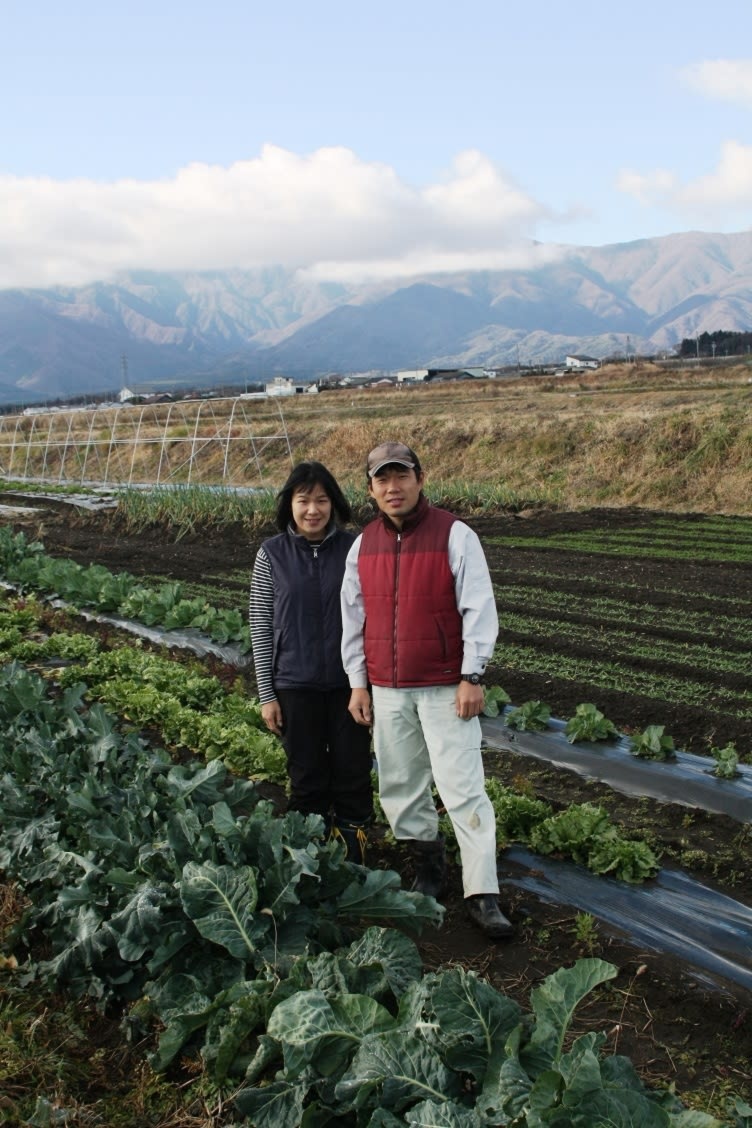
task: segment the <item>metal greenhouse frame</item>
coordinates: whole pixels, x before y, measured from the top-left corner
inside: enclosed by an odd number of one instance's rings
[[[275,444],[280,444],[292,464],[292,453],[280,400],[265,399],[263,413],[256,403],[242,396],[229,399],[195,400],[156,404],[114,405],[83,409],[36,411],[14,416],[0,416],[0,476],[29,482],[110,486],[181,483],[235,485],[264,484],[263,456]],[[136,457],[152,446],[159,456],[148,459],[152,471],[145,474]]]

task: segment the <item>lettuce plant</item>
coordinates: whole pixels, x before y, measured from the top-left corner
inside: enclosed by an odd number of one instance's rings
[[[504,706],[510,703],[510,697],[502,687],[498,686],[484,687],[484,702],[482,710],[482,715],[490,717],[496,717]]]
[[[539,700],[531,700],[512,710],[505,717],[505,722],[509,727],[519,731],[542,731],[548,728],[551,715],[551,710],[549,706],[544,704]]]
[[[711,753],[716,763],[713,773],[716,777],[724,779],[730,779],[739,774],[738,767],[739,758],[734,742],[729,742],[724,748],[712,748]]]
[[[630,750],[632,754],[640,758],[664,761],[674,759],[676,755],[673,738],[665,734],[665,726],[650,725],[641,733],[630,738]]]
[[[565,729],[567,740],[571,743],[582,741],[602,741],[619,738],[618,729],[592,704],[579,704],[576,709],[576,713],[567,723]]]

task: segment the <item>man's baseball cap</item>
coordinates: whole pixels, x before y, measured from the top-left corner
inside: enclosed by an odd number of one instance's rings
[[[370,479],[386,465],[397,464],[413,470],[418,464],[418,459],[412,450],[404,444],[397,442],[385,442],[376,447],[369,453],[367,461],[367,473]]]

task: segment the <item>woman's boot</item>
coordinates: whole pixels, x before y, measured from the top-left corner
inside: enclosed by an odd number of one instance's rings
[[[415,879],[411,890],[439,899],[445,890],[446,880],[446,859],[443,835],[439,835],[434,841],[411,840],[409,845],[415,867]]]
[[[346,847],[346,860],[362,865],[366,865],[367,847],[367,824],[338,820],[331,825],[330,837],[342,840]]]

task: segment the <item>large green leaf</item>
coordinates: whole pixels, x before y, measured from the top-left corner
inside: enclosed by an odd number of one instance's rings
[[[267,1029],[269,1035],[278,1039],[283,1048],[287,1077],[297,1077],[310,1065],[314,1065],[319,1075],[328,1076],[341,1072],[365,1037],[374,1033],[388,1030],[394,1026],[394,1020],[388,1011],[374,1000],[366,996],[347,994],[329,999],[319,989],[294,993],[276,1007],[270,1017]]]
[[[347,966],[353,970],[350,975],[351,989],[381,1000],[389,993],[399,1000],[411,984],[421,979],[422,963],[420,954],[414,942],[399,931],[371,925],[351,946],[347,954]]]
[[[399,1111],[411,1104],[426,1100],[441,1101],[461,1096],[462,1088],[460,1077],[446,1067],[437,1053],[422,1039],[414,1035],[407,1035],[402,1031],[392,1031],[384,1034],[370,1036],[363,1041],[349,1069],[336,1087],[337,1099],[359,1108],[382,1106]]]
[[[236,984],[216,999],[217,1007],[209,1020],[202,1056],[213,1076],[221,1082],[230,1074],[242,1048],[246,1044],[251,1033],[266,1023],[268,1005],[273,986],[272,981],[252,980]]]
[[[309,1088],[305,1085],[300,1085],[285,1081],[275,1081],[263,1087],[243,1089],[235,1095],[235,1103],[240,1112],[247,1117],[255,1128],[301,1128],[303,1113],[303,1104]]]
[[[671,1115],[641,1093],[630,1090],[599,1090],[585,1095],[578,1105],[556,1108],[539,1120],[527,1119],[532,1128],[536,1124],[556,1126],[556,1128],[591,1128],[602,1125],[612,1128],[668,1128],[672,1123]],[[714,1123],[711,1119],[703,1128],[709,1128]]]
[[[455,1128],[482,1128],[489,1123],[482,1118],[476,1109],[460,1105],[452,1101],[446,1101],[440,1104],[434,1101],[424,1101],[412,1107],[407,1115],[407,1122],[411,1128]]]
[[[395,921],[400,921],[403,926],[419,930],[426,925],[439,927],[443,921],[444,907],[432,898],[418,893],[408,892],[402,889],[400,876],[392,871],[376,870],[367,870],[365,880],[356,877],[338,898],[338,911],[342,914],[359,918],[388,917]]]
[[[174,793],[184,799],[190,796],[194,801],[209,804],[215,803],[222,798],[223,786],[227,777],[227,770],[221,761],[214,760],[206,765],[200,765],[195,761],[189,766],[177,765],[170,770],[167,779],[168,786]]]
[[[603,1086],[598,1050],[606,1041],[605,1034],[590,1032],[575,1040],[570,1051],[561,1055],[558,1064],[558,1071],[562,1078],[565,1088],[563,1103],[567,1105],[579,1102],[587,1093],[599,1091]]]
[[[490,1060],[496,1046],[503,1042],[520,1021],[521,1013],[519,1006],[512,1000],[502,995],[475,974],[459,967],[440,975],[431,996],[431,1005],[444,1060],[454,1069],[472,1074],[481,1084]]]
[[[249,959],[255,953],[259,938],[268,930],[268,919],[261,923],[254,915],[258,900],[257,882],[254,870],[248,866],[241,867],[221,866],[210,863],[202,864],[190,862],[184,867],[180,888],[180,897],[186,913],[203,936],[227,949],[236,958]]]
[[[109,919],[108,926],[115,938],[120,957],[129,962],[138,961],[153,948],[168,925],[174,921],[176,913],[168,911],[175,907],[175,893],[166,885],[157,886],[146,884],[139,888],[120,911]]]
[[[531,1005],[536,1018],[536,1024],[531,1039],[531,1048],[551,1064],[556,1064],[560,1057],[565,1036],[574,1011],[583,998],[598,985],[614,978],[618,971],[613,965],[596,958],[578,960],[571,968],[561,968],[546,979],[542,985],[531,992]],[[526,1059],[523,1053],[521,1057],[524,1065]]]

